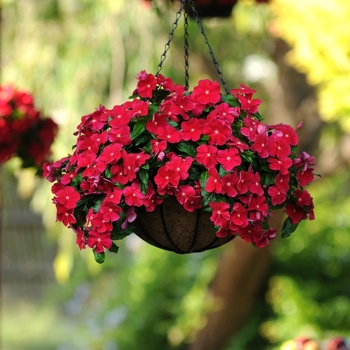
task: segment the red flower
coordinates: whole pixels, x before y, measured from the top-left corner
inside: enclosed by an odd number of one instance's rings
[[[166,169],[178,173],[180,180],[185,180],[187,179],[189,175],[188,171],[194,159],[190,157],[187,157],[184,159],[181,157],[176,156],[175,154],[168,154],[168,158],[169,156],[170,155],[170,160],[166,165]]]
[[[230,127],[217,120],[212,120],[212,121],[205,124],[203,128],[203,133],[204,135],[208,135],[209,137],[208,143],[210,144],[223,145],[228,141],[232,133],[232,131]]]
[[[254,175],[249,171],[246,172],[242,171],[239,174],[239,180],[236,186],[237,189],[240,194],[244,194],[247,192],[250,185],[252,181],[253,177],[252,175]]]
[[[260,105],[262,101],[258,99],[254,99],[252,100],[242,96],[238,95],[237,98],[239,101],[241,105],[241,109],[252,114],[253,114],[257,113],[259,105]]]
[[[100,212],[103,216],[103,220],[104,220],[107,222],[113,222],[118,220],[122,211],[122,208],[114,203],[113,202],[105,201],[101,204],[100,211]]]
[[[74,215],[74,209],[68,209],[61,205],[56,205],[57,209],[57,211],[56,220],[61,222],[66,226],[71,227],[71,225],[76,223],[76,219]]]
[[[296,176],[298,180],[301,187],[303,187],[307,185],[311,182],[312,182],[314,178],[313,172],[314,168],[310,168],[304,171],[302,169],[297,172]]]
[[[293,224],[297,224],[306,217],[306,213],[304,209],[294,203],[288,203],[286,207],[286,212],[287,214],[290,218]]]
[[[248,224],[248,216],[247,218],[248,213],[247,209],[244,208],[241,203],[236,202],[233,206],[230,215],[230,221],[235,225],[242,228],[246,227]]]
[[[230,92],[233,96],[237,97],[240,96],[244,96],[249,99],[251,99],[254,93],[256,93],[256,90],[250,88],[243,84],[240,84],[240,88],[238,89],[234,89],[230,90]]]
[[[276,186],[281,192],[286,193],[289,189],[289,185],[290,175],[288,174],[284,175],[280,173],[276,176],[275,183]]]
[[[193,92],[191,96],[193,98],[199,103],[203,105],[211,104],[215,104],[219,102],[221,100],[220,87],[219,83],[215,81],[213,82],[212,83],[209,79],[205,79],[199,81],[197,86],[194,87]]]
[[[194,197],[196,196],[196,192],[194,188],[192,186],[188,185],[180,185],[177,190],[176,189],[175,195],[178,201],[182,206],[187,199],[188,201],[188,198]]]
[[[215,109],[208,114],[207,119],[209,121],[213,121],[211,120],[217,119],[221,122],[228,125],[229,127],[234,121],[234,120],[238,118],[240,114],[240,108],[238,107],[231,107],[226,103],[225,102],[218,105],[216,105]]]
[[[78,150],[87,151],[88,153],[92,153],[96,154],[97,153],[99,149],[99,145],[94,139],[90,137],[82,136],[79,140],[77,144],[77,146]]]
[[[181,134],[179,130],[178,130],[174,127],[168,124],[164,127],[158,127],[155,133],[159,139],[164,140],[165,140],[170,143],[176,143],[180,142],[181,138]]]
[[[241,164],[242,160],[236,147],[231,147],[223,150],[218,150],[217,155],[217,160],[222,166],[226,171],[230,171],[234,168],[239,166]]]
[[[208,172],[209,176],[205,186],[205,190],[208,192],[214,192],[218,194],[220,194],[222,190],[222,182],[220,177],[216,169],[213,167],[214,168],[210,168]]]
[[[209,205],[211,209],[212,207],[212,214],[210,218],[211,221],[217,226],[222,226],[224,221],[228,221],[230,218],[229,210],[230,208],[229,204],[225,202],[210,202]]]
[[[107,164],[114,163],[118,162],[121,157],[122,144],[116,143],[115,144],[111,144],[105,147],[99,157],[99,159]]]
[[[137,181],[133,181],[131,186],[128,186],[124,188],[123,193],[125,201],[125,203],[129,206],[134,206],[139,207],[143,205],[144,203],[145,196],[141,191],[139,185]]]
[[[165,151],[167,146],[167,142],[165,140],[161,141],[155,140],[157,139],[152,139],[150,142],[153,154],[158,155],[160,153]]]
[[[67,209],[73,209],[77,206],[76,205],[80,198],[80,195],[78,191],[76,191],[74,187],[70,186],[65,186],[63,189],[59,190],[56,194],[56,201]]]
[[[249,218],[254,221],[259,221],[263,219],[262,216],[266,218],[268,211],[268,206],[265,200],[265,196],[251,196],[247,204],[247,208],[249,212]]]
[[[195,158],[198,163],[202,164],[206,167],[205,168],[209,169],[215,166],[217,163],[216,157],[217,153],[217,149],[215,146],[207,145],[204,144],[197,147],[197,154]]]
[[[116,119],[110,121],[110,123],[111,129],[109,130],[108,137],[109,141],[113,143],[119,143],[117,144],[127,145],[131,143],[130,132],[130,128],[128,125],[120,124],[120,122]]]
[[[203,131],[203,127],[199,120],[195,118],[193,118],[188,121],[182,122],[181,127],[182,127],[181,134],[183,140],[187,141],[191,140],[194,141],[198,141]]]
[[[276,157],[281,160],[285,159],[289,156],[291,151],[288,143],[285,139],[284,137],[275,137],[271,136],[270,139],[269,145],[270,151],[270,156],[275,157]]]
[[[86,240],[85,235],[83,231],[79,226],[77,229],[73,229],[74,233],[75,231],[77,235],[76,242],[77,246],[78,245],[80,250],[85,249],[87,242],[87,238]]]
[[[268,189],[268,194],[270,195],[271,199],[271,203],[274,205],[278,205],[284,203],[286,199],[286,192],[282,192],[277,186],[270,186]]]
[[[247,116],[243,121],[244,126],[240,129],[241,134],[245,136],[251,141],[255,141],[256,137],[257,137],[258,133],[257,129],[259,124],[258,120],[252,118]]]
[[[237,184],[239,180],[239,178],[237,174],[235,173],[230,173],[232,174],[224,175],[222,178],[222,194],[226,195],[233,198],[237,196],[238,193],[235,187]]]
[[[291,166],[292,165],[292,161],[290,158],[286,158],[282,160],[281,160],[274,158],[268,158],[267,161],[268,159],[270,169],[273,170],[279,171],[282,175],[286,175],[288,174],[288,170]]]
[[[157,184],[159,190],[163,190],[167,188],[169,185],[172,186],[177,186],[180,180],[180,177],[177,171],[167,169],[165,165],[159,168],[159,169],[156,176],[154,178],[155,183]]]
[[[139,97],[148,98],[152,98],[152,94],[153,90],[155,90],[157,82],[157,80],[152,74],[148,74],[144,71],[143,71],[138,74],[137,78],[139,81],[137,85],[137,93],[141,96]]]
[[[110,249],[112,245],[112,241],[109,233],[101,233],[90,229],[88,238],[87,243],[89,247],[95,249],[96,253],[100,253],[104,252],[104,249]]]
[[[299,141],[298,135],[297,134],[294,129],[290,126],[285,124],[279,124],[274,126],[275,129],[281,131],[283,135],[284,140],[286,140],[289,145],[293,146],[297,146]]]
[[[260,177],[259,172],[254,172],[256,173],[251,173],[251,181],[248,185],[248,189],[251,193],[256,194],[261,197],[264,193],[260,181]]]
[[[270,142],[266,134],[264,132],[263,134],[259,134],[255,135],[255,140],[254,144],[250,147],[251,150],[257,152],[260,157],[262,158],[266,158],[270,156],[270,146],[269,148]]]
[[[239,230],[239,236],[246,242],[259,242],[261,239],[263,232],[263,230],[261,226],[259,225],[255,225],[251,224],[246,227]]]
[[[130,108],[130,112],[132,117],[133,118],[141,116],[147,116],[149,104],[147,102],[143,101],[141,101],[135,98],[132,102],[125,103],[124,106]]]
[[[166,128],[169,124],[167,120],[167,116],[164,114],[154,114],[152,118],[152,120],[148,120],[146,124],[146,129],[151,133],[156,134],[158,129],[161,128]]]

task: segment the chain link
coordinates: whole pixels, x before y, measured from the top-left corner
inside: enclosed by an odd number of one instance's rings
[[[204,38],[205,42],[206,43],[208,47],[209,53],[212,58],[213,63],[217,71],[217,73],[225,90],[228,95],[230,93],[229,92],[226,86],[226,83],[224,79],[223,74],[216,59],[213,51],[209,43],[209,41],[206,35],[198,14],[198,13],[195,8],[193,0],[186,0],[190,7],[191,7],[193,15],[200,29],[200,31]]]
[[[163,64],[166,58],[166,55],[170,47],[171,42],[174,37],[174,33],[176,29],[183,10],[184,10],[184,46],[185,68],[185,87],[187,91],[189,87],[189,56],[188,29],[188,12],[186,6],[188,4],[192,11],[194,19],[195,19],[200,29],[200,31],[204,38],[205,42],[208,47],[209,52],[218,75],[221,81],[222,85],[225,90],[227,94],[229,94],[223,74],[216,59],[213,51],[211,47],[208,39],[206,35],[198,14],[195,8],[193,0],[181,0],[181,4],[179,9],[176,14],[176,19],[172,25],[172,29],[169,34],[168,41],[165,45],[165,48],[161,58],[160,62],[157,67],[157,71],[155,75],[156,77],[160,73]]]
[[[177,27],[178,27],[178,23],[182,13],[182,11],[184,8],[185,2],[188,0],[182,0],[180,5],[180,9],[178,10],[176,14],[176,18],[173,24],[172,25],[172,29],[169,35],[167,43],[165,44],[165,48],[163,53],[161,56],[160,62],[157,67],[157,71],[155,75],[156,77],[159,74],[162,68],[162,66],[166,58],[166,55],[168,51],[170,48],[171,41],[172,41],[174,37],[174,33]]]
[[[189,88],[189,53],[188,30],[188,24],[189,26],[188,18],[188,14],[186,6],[184,8],[184,48],[185,68],[185,89],[188,90]],[[183,0],[185,1],[187,0]]]

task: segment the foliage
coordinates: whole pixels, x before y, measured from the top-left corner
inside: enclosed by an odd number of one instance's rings
[[[350,40],[350,34],[348,30],[344,30],[344,26],[350,21],[350,3],[346,0],[336,0],[329,2],[314,0],[297,1],[291,0],[276,0],[271,3],[271,8],[275,18],[272,28],[274,34],[280,36],[289,43],[292,49],[288,57],[290,63],[299,70],[305,73],[310,83],[317,86],[320,110],[324,119],[329,122],[338,121],[346,131],[350,131],[350,101],[348,93],[350,86],[350,49],[348,44]]]
[[[299,336],[314,337],[322,340],[337,335],[350,337],[350,319],[348,311],[350,307],[350,283],[348,277],[348,272],[350,268],[350,258],[348,253],[350,246],[350,176],[348,171],[340,170],[337,175],[319,182],[313,185],[314,200],[317,207],[316,214],[317,220],[312,224],[305,222],[299,227],[299,235],[292,240],[280,242],[275,251],[275,262],[266,301],[272,306],[275,316],[263,323],[261,329],[262,333],[273,343],[285,341]]]

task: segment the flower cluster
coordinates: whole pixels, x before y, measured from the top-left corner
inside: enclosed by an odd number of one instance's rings
[[[57,124],[50,118],[44,118],[41,114],[35,107],[33,97],[26,92],[17,90],[11,85],[0,86],[0,164],[5,162],[15,155],[21,158],[23,167],[34,167],[40,170],[43,163],[51,153],[50,149],[56,135],[58,128]]]
[[[93,249],[95,256],[101,258],[105,250],[118,251],[113,240],[120,239],[133,232],[133,222],[137,217],[137,209],[143,207],[150,212],[168,196],[174,196],[186,211],[204,210],[210,212],[213,225],[213,234],[222,237],[229,235],[238,236],[258,247],[264,247],[276,236],[276,230],[268,226],[272,209],[284,208],[288,216],[283,227],[282,236],[288,236],[294,231],[301,220],[314,218],[312,197],[304,187],[313,180],[314,158],[303,151],[300,156],[296,155],[298,140],[297,132],[290,126],[285,124],[265,125],[258,111],[261,100],[252,98],[255,91],[244,85],[226,95],[221,95],[219,82],[201,79],[190,93],[184,87],[161,75],[155,76],[142,71],[138,76],[137,88],[128,102],[109,109],[101,106],[94,112],[83,117],[76,133],[77,139],[73,154],[53,163],[46,163],[43,170],[47,179],[52,182],[53,201],[57,208],[57,220],[76,231],[78,245],[82,249],[87,246]]]

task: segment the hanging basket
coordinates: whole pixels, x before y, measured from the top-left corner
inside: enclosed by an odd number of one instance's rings
[[[137,218],[134,223],[135,229],[135,234],[148,243],[156,247],[182,254],[189,253],[199,252],[218,247],[232,240],[234,236],[228,236],[220,238],[213,234],[214,230],[214,225],[210,218],[211,213],[200,210],[195,210],[191,212],[186,211],[178,202],[175,198],[171,196],[165,199],[151,214],[144,209],[139,210],[137,214]]]
[[[194,2],[199,18],[206,18],[217,17],[226,18],[231,16],[232,10],[238,0],[204,0],[202,1],[198,0]],[[194,15],[189,5],[188,11],[193,18]]]
[[[188,14],[185,9],[185,51],[185,86],[177,85],[169,78],[164,77],[160,72],[180,17],[187,3],[196,14],[192,0],[183,0],[155,75],[142,71],[137,75],[138,83],[130,100],[109,110],[101,106],[93,113],[83,116],[79,125],[73,154],[55,162],[44,164],[44,174],[48,180],[55,183],[52,187],[53,201],[57,209],[57,219],[76,233],[76,242],[81,249],[92,248],[96,261],[100,263],[105,260],[105,250],[117,252],[118,248],[114,241],[135,233],[144,240],[154,246],[179,253],[199,252],[225,244],[237,236],[259,248],[266,246],[276,236],[276,230],[268,226],[273,210],[284,208],[288,216],[283,227],[282,236],[288,237],[297,227],[301,220],[314,218],[312,197],[303,187],[313,180],[314,158],[304,152],[297,157],[298,135],[292,127],[284,124],[265,125],[258,111],[261,101],[252,97],[255,91],[244,85],[238,89],[228,90],[198,16],[196,20],[204,37],[226,95],[222,94],[219,82],[201,79],[191,92],[188,88]]]

